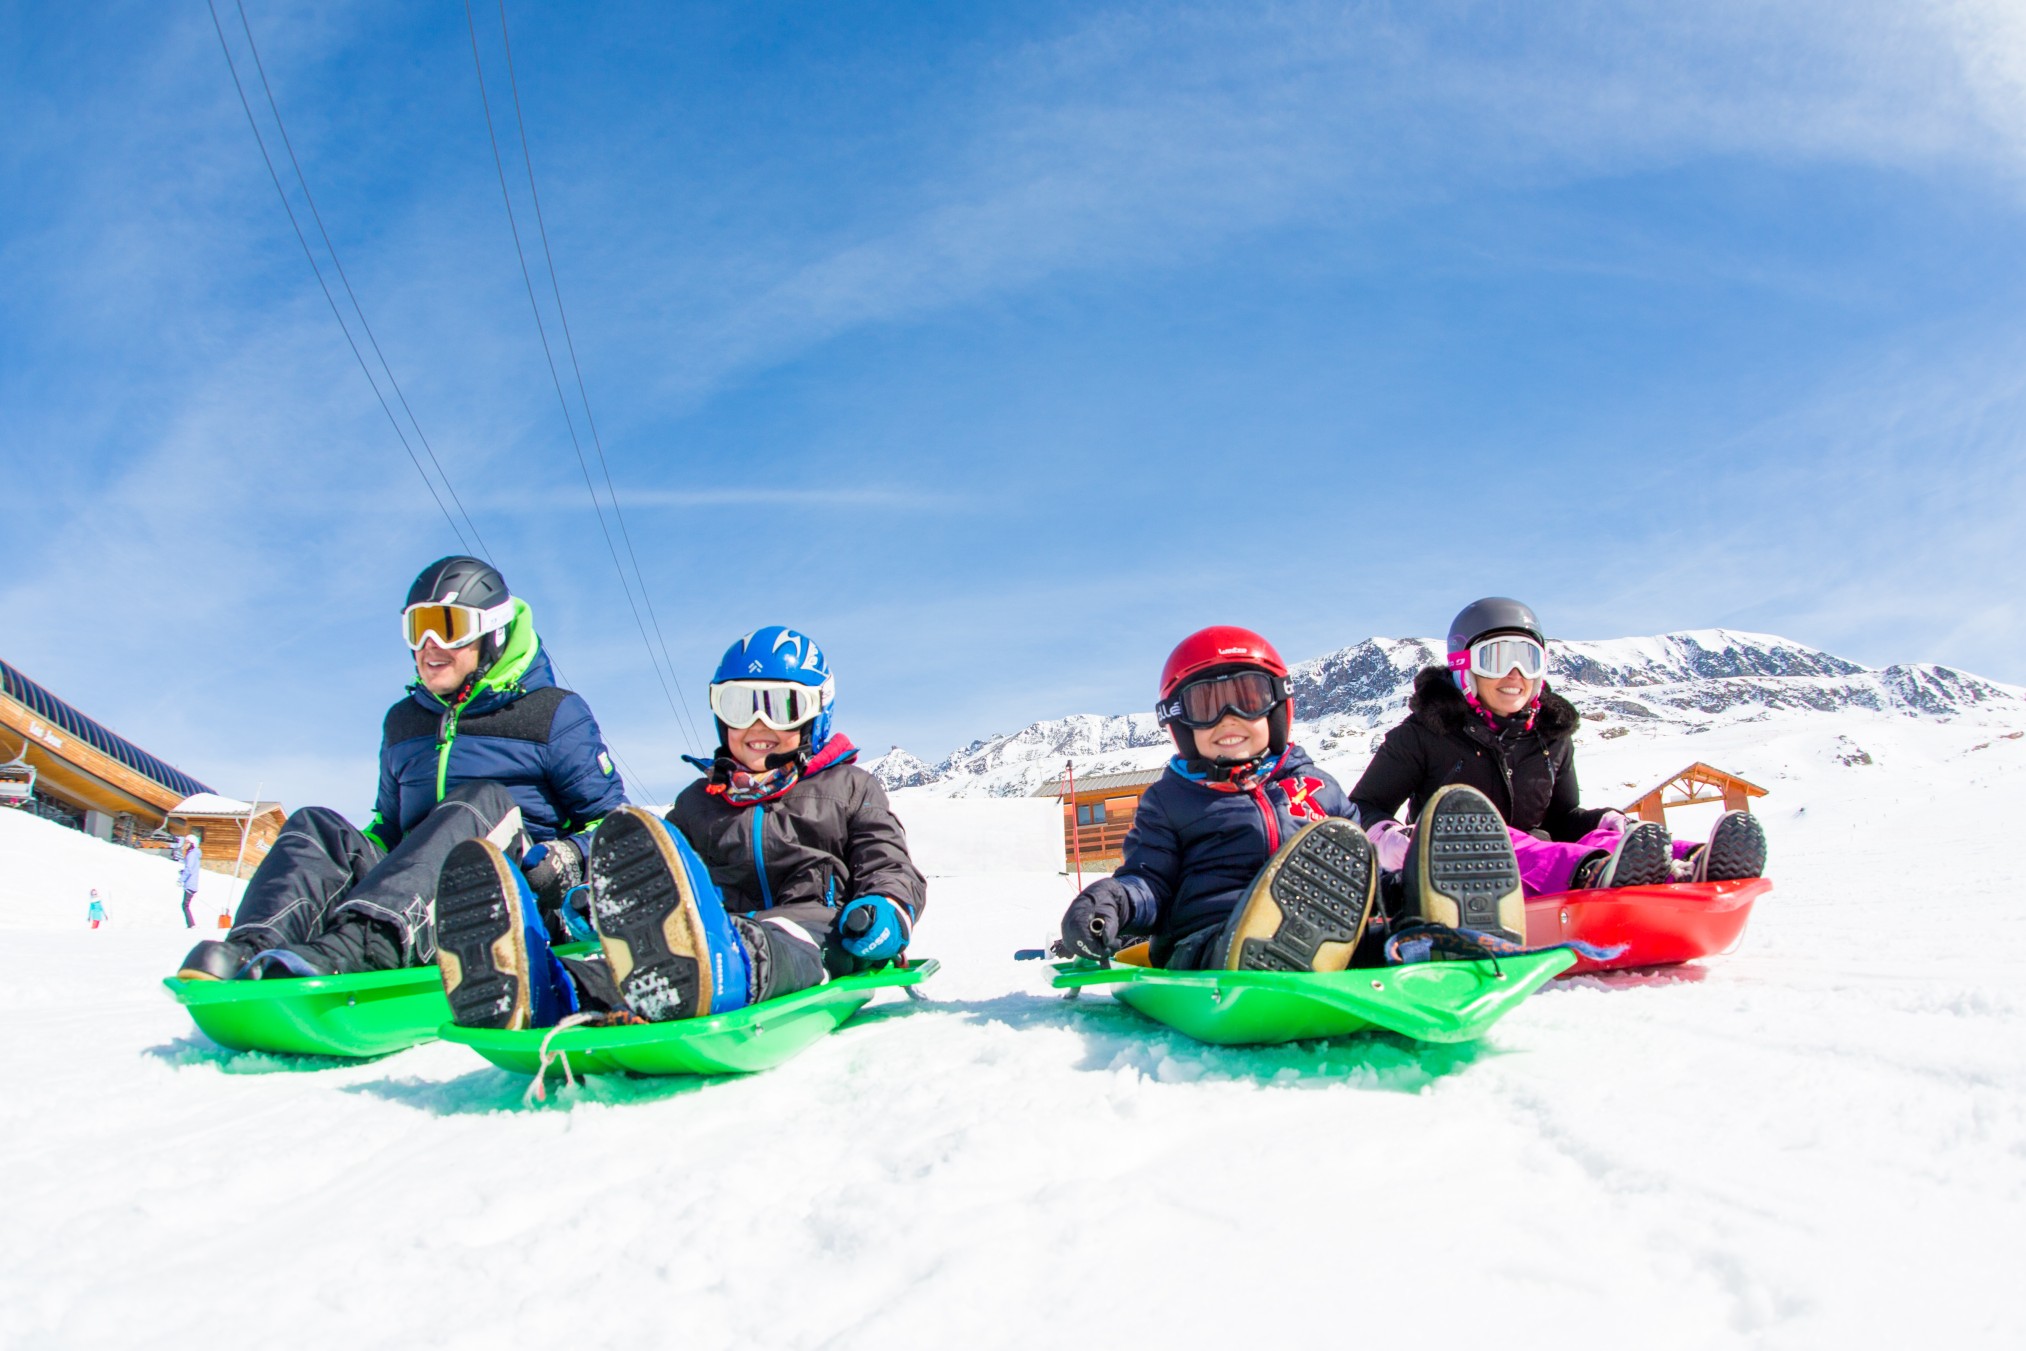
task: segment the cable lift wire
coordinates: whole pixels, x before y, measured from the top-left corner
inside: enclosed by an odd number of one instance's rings
[[[255,41],[242,0],[234,0],[263,90],[297,180],[338,275],[363,331],[419,441],[477,545],[477,552],[490,563],[494,562],[470,513],[463,505],[447,472],[434,452],[380,347],[346,274],[334,244],[325,226],[287,132]]]
[[[671,688],[672,660],[665,668],[648,637],[646,621],[642,618],[639,602],[634,599],[634,584],[620,560],[618,548],[606,519],[604,507],[597,494],[555,360],[539,305],[511,197],[485,83],[475,21],[469,0],[463,0],[484,118],[512,237],[545,358],[579,465],[608,549],[646,650],[671,712],[685,730],[693,748],[700,744],[694,721],[688,716],[686,695],[678,709],[679,678]],[[647,589],[643,575],[638,578],[643,599]],[[619,506],[616,494],[613,499],[614,514],[618,514]],[[527,166],[531,185],[533,180],[531,159]],[[552,284],[555,279],[552,255],[550,261]],[[545,252],[548,245],[544,234]],[[588,420],[588,400],[585,406]]]
[[[615,518],[667,669],[674,675],[676,668],[670,653],[625,519],[592,409],[560,290],[559,275],[555,265],[538,191],[518,87],[504,0],[497,0],[506,64],[519,137],[535,215],[560,322],[586,422],[593,441]],[[679,678],[675,685],[686,722],[692,717]],[[696,738],[696,726],[690,721],[690,735]]]
[[[351,333],[350,328],[338,306],[284,189],[248,99],[217,12],[215,0],[206,0],[238,95],[273,183],[294,231],[335,319],[397,437],[462,547],[467,549],[471,547],[414,450]]]
[[[213,0],[206,0],[240,101],[281,202],[333,315],[390,424],[462,548],[469,552],[473,549],[412,448],[339,309],[285,191],[241,80]],[[364,312],[343,271],[341,261],[318,212],[305,175],[289,140],[275,97],[265,75],[242,0],[235,1],[266,97],[300,186],[360,324],[402,406],[464,521],[470,527],[477,554],[497,566],[472,519],[457,495],[449,475],[433,452],[368,324]],[[627,781],[658,797],[614,748],[607,747]],[[552,651],[549,656],[560,682],[569,683]]]

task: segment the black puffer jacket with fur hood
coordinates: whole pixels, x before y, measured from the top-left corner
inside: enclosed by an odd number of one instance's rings
[[[1581,715],[1567,700],[1545,688],[1530,731],[1526,712],[1497,720],[1497,731],[1466,701],[1447,668],[1429,667],[1416,674],[1408,717],[1386,735],[1370,765],[1349,794],[1360,821],[1368,826],[1394,815],[1404,801],[1412,821],[1436,790],[1451,783],[1464,783],[1486,794],[1513,828],[1562,841],[1574,841],[1597,826],[1606,809],[1581,809],[1572,742]]]

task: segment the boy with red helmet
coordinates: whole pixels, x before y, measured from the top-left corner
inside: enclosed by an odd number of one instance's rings
[[[1163,669],[1157,715],[1173,736],[1178,753],[1140,802],[1118,872],[1083,889],[1063,917],[1061,950],[1101,961],[1139,935],[1149,936],[1151,962],[1172,969],[1341,970],[1350,965],[1371,920],[1379,876],[1373,852],[1341,787],[1289,739],[1292,705],[1284,660],[1262,636],[1241,628],[1220,625],[1193,633],[1174,649]],[[1446,841],[1454,823],[1446,820],[1428,833],[1430,841]],[[1451,883],[1444,860],[1433,869],[1439,882]]]

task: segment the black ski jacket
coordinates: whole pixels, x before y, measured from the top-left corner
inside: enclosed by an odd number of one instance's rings
[[[835,909],[863,895],[883,895],[904,907],[917,922],[926,903],[926,882],[908,853],[904,831],[876,778],[851,762],[857,751],[843,735],[833,735],[792,786],[771,800],[739,805],[708,791],[709,779],[693,783],[679,795],[666,817],[699,854],[721,892],[728,912],[750,914],[788,905],[814,903]]]
[[[1497,732],[1467,702],[1446,668],[1429,667],[1416,674],[1408,717],[1389,732],[1350,795],[1358,820],[1367,827],[1392,816],[1405,801],[1412,821],[1437,789],[1458,782],[1482,791],[1500,811],[1511,828],[1572,842],[1596,827],[1606,809],[1581,809],[1571,741],[1581,716],[1567,700],[1544,688],[1531,731],[1524,713],[1500,720]]]
[[[1134,908],[1126,929],[1151,935],[1150,960],[1164,966],[1178,941],[1225,923],[1278,846],[1311,821],[1351,814],[1340,784],[1291,744],[1268,777],[1250,792],[1216,789],[1181,772],[1174,764],[1143,794],[1123,846],[1123,864],[1113,876],[1131,892]]]

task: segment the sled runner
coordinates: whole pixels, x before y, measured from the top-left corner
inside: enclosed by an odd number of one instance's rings
[[[444,1024],[438,1031],[444,1040],[464,1044],[498,1067],[529,1076],[626,1072],[642,1075],[716,1075],[758,1072],[787,1061],[846,1022],[881,989],[912,987],[932,976],[940,965],[932,959],[849,975],[772,1000],[721,1014],[664,1022],[507,1031]]]
[[[1459,1042],[1480,1038],[1499,1018],[1577,960],[1577,953],[1559,948],[1492,960],[1432,962],[1319,974],[1245,971],[1175,971],[1128,964],[1100,967],[1083,963],[1059,963],[1053,985],[1060,989],[1107,988],[1121,1004],[1198,1040],[1219,1045],[1262,1045],[1384,1031],[1428,1042]]]
[[[431,1040],[450,1015],[438,968],[434,965],[336,976],[282,979],[217,981],[168,978],[163,983],[207,1037],[230,1050],[368,1059]],[[563,956],[596,950],[595,943],[559,946]]]
[[[1534,897],[1527,900],[1527,942],[1532,948],[1577,941],[1605,948],[1625,946],[1621,954],[1602,961],[1582,954],[1567,974],[1678,964],[1725,951],[1741,937],[1755,900],[1773,887],[1770,879],[1755,878],[1722,882],[1669,884],[1579,891]]]

